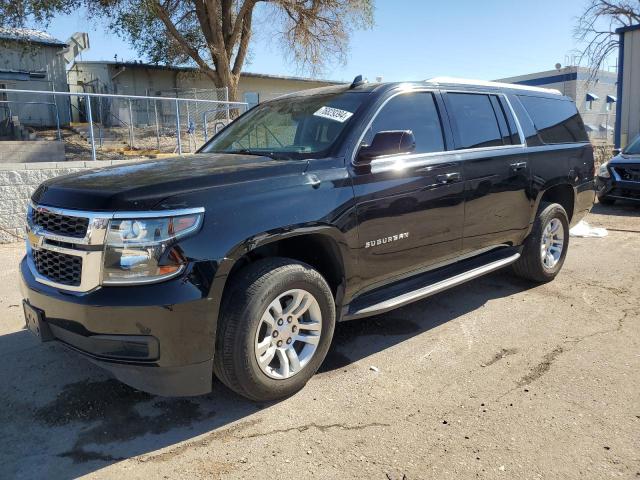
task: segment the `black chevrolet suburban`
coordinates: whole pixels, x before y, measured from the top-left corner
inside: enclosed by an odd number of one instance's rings
[[[34,191],[28,211],[27,252],[20,266],[27,327],[44,341],[55,340],[84,355],[133,387],[159,395],[197,395],[212,391],[213,374],[237,393],[255,400],[279,399],[301,389],[324,361],[337,322],[380,314],[509,265],[517,275],[535,282],[549,282],[559,273],[567,252],[570,228],[590,210],[595,196],[593,151],[574,103],[554,90],[443,78],[411,83],[369,84],[357,78],[353,83],[292,94],[258,105],[227,126],[192,156],[155,160],[76,173],[46,181]]]

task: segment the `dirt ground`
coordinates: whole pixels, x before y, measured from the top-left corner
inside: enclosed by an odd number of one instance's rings
[[[0,274],[0,478],[72,478],[76,477],[136,479],[163,478],[268,478],[461,479],[482,478],[529,479],[542,478],[573,479],[640,478],[640,208],[628,204],[605,208],[597,205],[587,221],[611,229],[605,239],[573,239],[563,272],[551,284],[533,286],[502,271],[382,316],[338,325],[333,348],[321,370],[300,393],[282,402],[254,405],[216,384],[214,393],[201,398],[171,399],[150,396],[120,384],[95,366],[57,344],[40,345],[24,330],[16,265],[23,251],[22,246],[2,246],[0,250],[8,265]]]

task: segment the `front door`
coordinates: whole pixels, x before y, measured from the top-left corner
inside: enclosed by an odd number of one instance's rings
[[[475,93],[449,92],[444,95],[454,134],[456,148],[462,161],[465,180],[465,210],[463,252],[472,252],[499,245],[519,243],[528,226],[531,215],[532,201],[529,197],[530,170],[526,152],[508,103],[505,96]]]
[[[413,91],[392,95],[375,116],[365,134],[362,144],[369,144],[377,132],[393,130],[412,130],[416,140],[416,149],[413,154],[375,159],[366,171],[353,168],[353,182],[357,204],[359,247],[359,268],[363,290],[379,286],[459,254],[462,246],[463,221],[464,217],[462,164],[446,154],[446,143],[441,121],[443,105],[437,93],[426,91]]]

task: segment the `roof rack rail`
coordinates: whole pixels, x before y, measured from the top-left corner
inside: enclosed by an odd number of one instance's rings
[[[471,85],[491,87],[502,88],[506,88],[545,93],[559,95],[563,95],[558,89],[552,89],[516,84],[478,80],[442,76],[424,80],[428,83],[441,84],[450,84]]]

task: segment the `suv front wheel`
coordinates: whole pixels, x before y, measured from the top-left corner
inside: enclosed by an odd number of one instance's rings
[[[219,322],[214,365],[215,374],[224,384],[239,394],[256,401],[269,401],[289,396],[302,388],[318,369],[325,357],[332,339],[335,323],[335,305],[331,290],[321,274],[305,263],[282,258],[273,258],[258,261],[241,270],[235,277],[223,304]]]
[[[548,282],[554,279],[561,269],[565,259],[569,242],[569,223],[567,214],[564,208],[556,203],[542,203],[540,207],[532,229],[524,244],[521,256],[513,265],[514,272],[519,276],[535,282]]]

